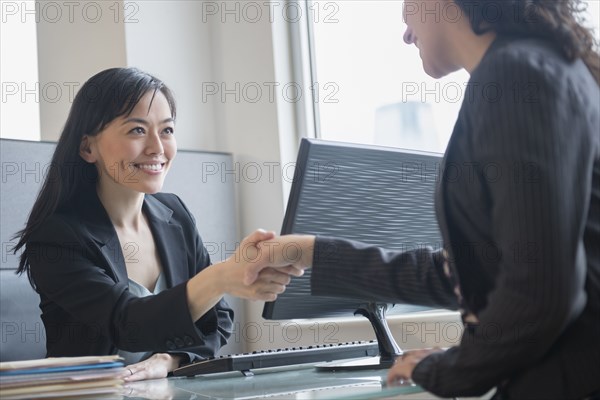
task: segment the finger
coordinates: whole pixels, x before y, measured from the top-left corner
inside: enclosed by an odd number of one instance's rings
[[[391,386],[397,385],[403,383],[404,380],[410,379],[410,376],[407,376],[404,367],[404,363],[400,360],[389,370],[387,378],[387,384]]]
[[[429,349],[415,349],[417,350],[413,350],[405,351],[403,354],[403,359],[405,359],[408,357],[419,357],[426,354],[429,354],[431,350]]]
[[[262,241],[269,240],[275,238],[275,233],[271,231],[269,232],[260,229],[255,231],[244,239],[240,245],[240,251],[244,256],[249,265],[246,268],[244,274],[243,283],[246,285],[250,285],[255,282],[261,270],[266,266],[263,259],[261,261],[261,249],[255,247]]]
[[[129,380],[127,378],[131,377],[137,371],[141,368],[143,368],[143,361],[139,363],[131,364],[125,367],[125,369],[121,375],[119,376],[125,380]]]
[[[285,291],[285,286],[273,283],[268,284],[257,284],[255,288],[249,293],[248,298],[252,300],[272,301],[276,300],[277,296]]]
[[[254,291],[249,294],[243,297],[245,298],[254,301],[263,301],[268,302],[275,301],[277,298],[277,294],[272,292],[264,292]]]
[[[270,282],[262,284],[257,289],[257,293],[262,293],[273,294],[277,295],[282,293],[285,291],[286,287],[285,285],[274,282]]]
[[[275,237],[275,233],[272,231],[266,231],[262,229],[257,229],[245,238],[242,242],[244,244],[256,244],[259,242],[272,239]]]
[[[277,298],[277,294],[271,293],[264,293],[260,295],[256,300],[258,300],[266,302],[272,302],[276,300]]]
[[[289,265],[284,267],[278,268],[278,271],[282,272],[289,275],[296,277],[300,277],[304,275],[304,270],[300,268],[296,268],[296,267],[292,265]]]
[[[145,369],[132,369],[130,366],[129,371],[131,371],[129,376],[125,376],[124,379],[126,382],[130,382],[139,381],[145,379]]]
[[[145,370],[139,370],[132,375],[128,377],[123,378],[127,382],[133,382],[148,379],[148,372]]]
[[[126,368],[126,369],[117,377],[122,379],[132,375],[132,374],[129,369]]]
[[[286,285],[290,283],[291,279],[289,274],[280,271],[269,267],[262,270],[257,280],[258,281],[266,283],[274,282],[282,285]]]
[[[249,286],[255,283],[260,273],[266,266],[258,263],[253,263],[246,266],[246,271],[245,269],[243,283],[248,286]]]

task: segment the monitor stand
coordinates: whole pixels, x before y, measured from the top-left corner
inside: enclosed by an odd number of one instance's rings
[[[354,314],[359,314],[364,316],[370,321],[375,333],[379,349],[379,356],[341,363],[329,363],[316,366],[316,369],[320,371],[361,370],[374,369],[386,369],[392,366],[396,357],[402,355],[403,352],[395,341],[390,331],[385,318],[385,313],[387,309],[387,304],[377,303],[369,303],[364,306],[357,309]]]

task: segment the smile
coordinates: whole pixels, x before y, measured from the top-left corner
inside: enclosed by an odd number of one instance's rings
[[[165,163],[155,163],[151,164],[133,164],[134,167],[143,170],[148,171],[161,172],[164,168]]]

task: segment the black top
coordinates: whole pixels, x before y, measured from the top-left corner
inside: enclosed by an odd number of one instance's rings
[[[436,211],[446,250],[398,253],[333,238],[317,238],[312,276],[312,292],[317,295],[361,296],[382,301],[397,300],[456,309],[462,306],[469,318],[460,344],[443,353],[431,355],[418,364],[413,373],[413,380],[432,393],[443,397],[481,395],[496,385],[506,398],[578,398],[600,389],[600,89],[582,61],[568,63],[549,43],[531,39],[497,38],[470,79],[461,110],[442,163],[442,177],[436,191]]]
[[[135,352],[143,351],[188,353],[191,361],[213,356],[231,334],[233,313],[223,299],[195,323],[191,319],[186,298],[186,282],[210,264],[210,258],[199,236],[194,219],[179,197],[172,194],[145,195],[143,210],[148,219],[169,288],[156,295],[140,298],[130,293],[124,255],[116,232],[94,189],[83,191],[72,207],[51,216],[32,236],[26,247],[32,275],[41,299],[40,307],[47,338],[47,357],[117,354],[118,349]],[[126,257],[134,256],[135,248],[131,248]]]

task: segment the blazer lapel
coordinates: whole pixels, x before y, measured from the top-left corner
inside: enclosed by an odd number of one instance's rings
[[[128,277],[124,258],[118,237],[115,232],[114,236],[113,236],[101,247],[101,251],[104,256],[115,274],[118,282],[128,283]]]
[[[185,243],[182,226],[171,220],[173,211],[154,197],[146,194],[143,207],[146,212],[154,238],[156,246],[169,287],[175,286],[183,282],[188,279]]]
[[[445,248],[450,244],[448,240],[449,239],[448,230],[447,219],[445,209],[445,200],[443,195],[444,191],[445,179],[446,155],[445,153],[440,165],[439,177],[439,181],[436,187],[435,194],[435,209],[437,217],[440,230],[442,234],[442,238]]]
[[[155,243],[169,287],[174,286],[188,280],[185,244],[182,227],[178,224],[171,222],[172,210],[151,195],[145,195],[143,209],[148,219]],[[75,207],[78,209],[78,214],[88,227],[89,235],[98,245],[102,254],[112,270],[117,282],[128,283],[126,265],[118,236],[104,208],[97,195],[95,188],[90,186],[84,190]]]
[[[102,254],[112,270],[117,282],[123,282],[127,283],[128,279],[124,257],[117,234],[104,207],[97,196],[96,188],[91,185],[86,185],[82,189],[79,199],[75,205],[78,215],[87,227],[89,236],[96,242]]]
[[[447,260],[450,268],[452,269],[456,277],[458,275],[454,266],[454,261],[448,226],[448,222],[446,210],[446,200],[444,194],[446,192],[445,187],[447,180],[447,160],[452,144],[452,137],[451,135],[447,148],[440,165],[439,180],[435,193],[435,208],[439,226],[442,236],[444,252],[445,252],[444,256]]]

